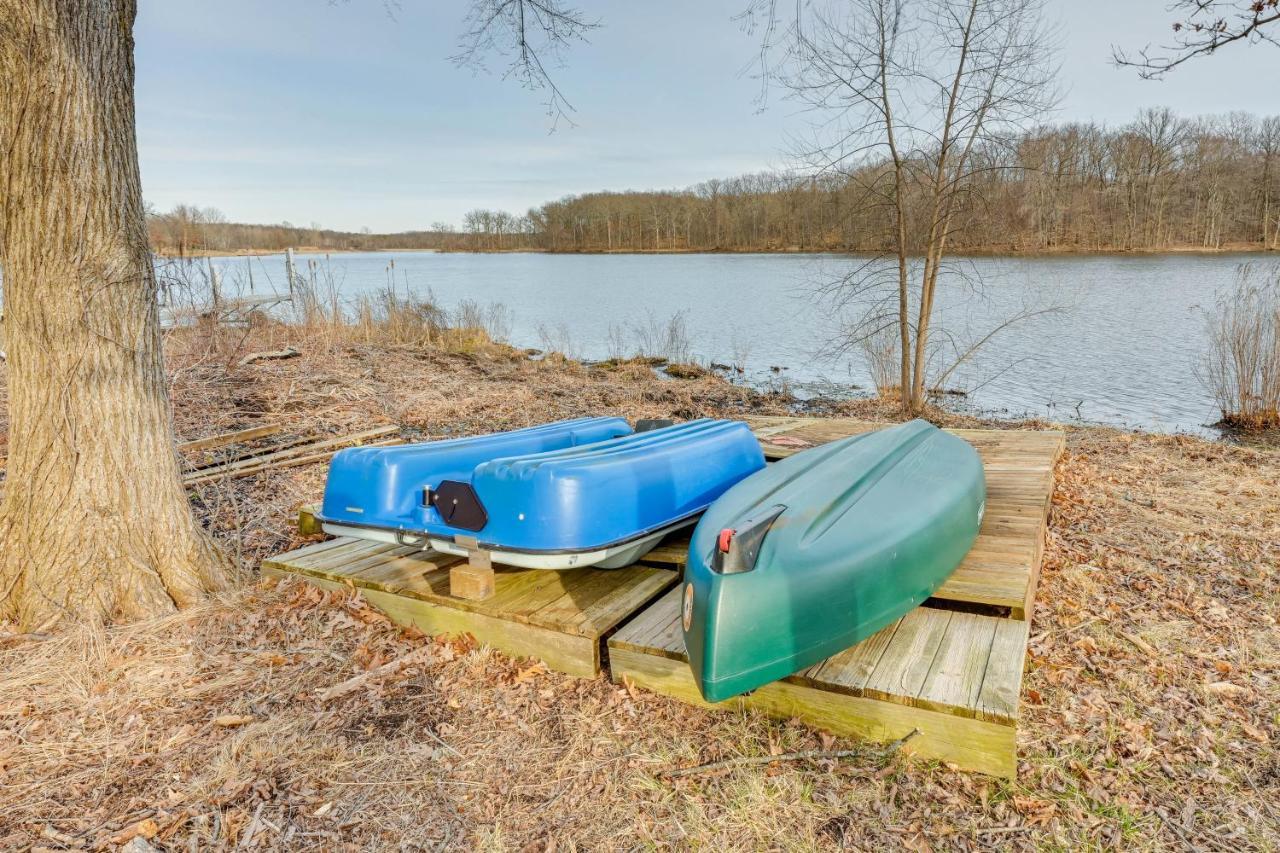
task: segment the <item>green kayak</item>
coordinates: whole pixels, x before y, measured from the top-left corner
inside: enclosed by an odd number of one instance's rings
[[[804,669],[872,635],[927,599],[957,567],[976,539],[986,501],[983,465],[970,444],[919,419],[902,425],[837,441],[797,454],[741,481],[712,504],[692,534],[687,564],[682,616],[686,647],[695,680],[707,701],[721,701]]]

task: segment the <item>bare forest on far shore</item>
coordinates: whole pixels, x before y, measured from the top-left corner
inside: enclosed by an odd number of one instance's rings
[[[1246,114],[1182,119],[1166,109],[1147,109],[1123,127],[1078,123],[1045,126],[1027,133],[1005,149],[981,151],[982,166],[957,218],[950,244],[953,251],[1005,253],[1260,249],[1280,248],[1280,116],[1261,118]],[[462,251],[644,252],[649,251],[882,251],[891,244],[891,218],[883,206],[882,185],[890,170],[884,162],[869,162],[851,170],[812,173],[765,172],[706,182],[681,190],[600,192],[562,198],[522,214],[479,209],[467,213],[461,226],[438,222],[423,230],[389,234],[327,230],[318,225],[252,225],[229,222],[218,210],[184,205],[149,217],[151,243],[159,253],[175,255],[310,248],[324,251],[432,249]]]

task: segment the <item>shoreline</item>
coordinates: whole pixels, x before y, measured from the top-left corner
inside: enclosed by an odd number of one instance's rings
[[[493,255],[520,254],[539,254],[569,256],[581,255],[821,255],[865,257],[877,254],[871,251],[798,248],[666,249],[583,249],[561,250],[532,247],[505,249],[439,248],[342,248],[290,247],[297,255],[427,253]],[[1219,248],[1184,245],[1150,248],[1047,248],[1035,249],[989,248],[947,252],[950,257],[975,258],[997,257],[1022,258],[1187,255],[1214,256],[1240,254],[1280,255],[1280,249],[1254,244],[1230,244]],[[171,260],[235,257],[258,257],[283,255],[288,249],[189,250],[184,256],[154,252],[155,257]]]

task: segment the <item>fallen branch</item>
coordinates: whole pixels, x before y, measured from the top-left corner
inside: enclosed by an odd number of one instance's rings
[[[319,701],[326,702],[352,692],[371,682],[396,674],[409,667],[419,664],[436,662],[434,646],[427,645],[381,666],[358,675],[325,689],[318,694]]]
[[[723,760],[693,767],[664,771],[660,775],[670,778],[689,776],[714,771],[731,767],[770,764],[783,761],[834,759],[860,757],[868,754],[865,749],[827,751],[821,750],[807,750],[776,755],[743,757]],[[921,733],[919,729],[914,729],[906,735],[890,743],[882,750],[881,755],[886,757],[894,753],[910,740]]]
[[[238,363],[241,367],[247,366],[259,361],[292,359],[300,356],[302,352],[292,347],[287,347],[281,350],[252,352],[245,355]]]
[[[4,634],[0,636],[0,646],[18,645],[27,642],[47,640],[54,635],[46,632],[25,632],[27,633]]]

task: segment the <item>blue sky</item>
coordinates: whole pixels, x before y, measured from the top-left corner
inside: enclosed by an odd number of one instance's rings
[[[163,210],[181,202],[218,207],[233,221],[319,223],[329,228],[389,231],[423,228],[435,221],[459,222],[466,209],[494,206],[518,212],[562,195],[601,189],[676,187],[785,164],[786,135],[803,127],[794,107],[776,96],[762,112],[756,107],[759,84],[741,71],[750,64],[757,43],[730,20],[746,0],[579,1],[578,5],[603,26],[570,52],[555,79],[576,108],[576,126],[551,133],[541,97],[501,77],[502,63],[495,59],[493,75],[457,69],[449,60],[463,28],[464,2],[403,1],[393,20],[378,0],[199,0],[141,0],[136,28],[138,135],[146,201]],[[1280,111],[1274,92],[1280,50],[1266,45],[1230,50],[1183,68],[1162,82],[1144,81],[1109,64],[1111,43],[1140,46],[1165,34],[1167,0],[1055,0],[1049,14],[1060,29],[1063,100],[1056,119],[1125,122],[1142,106],[1169,106],[1183,114]]]

